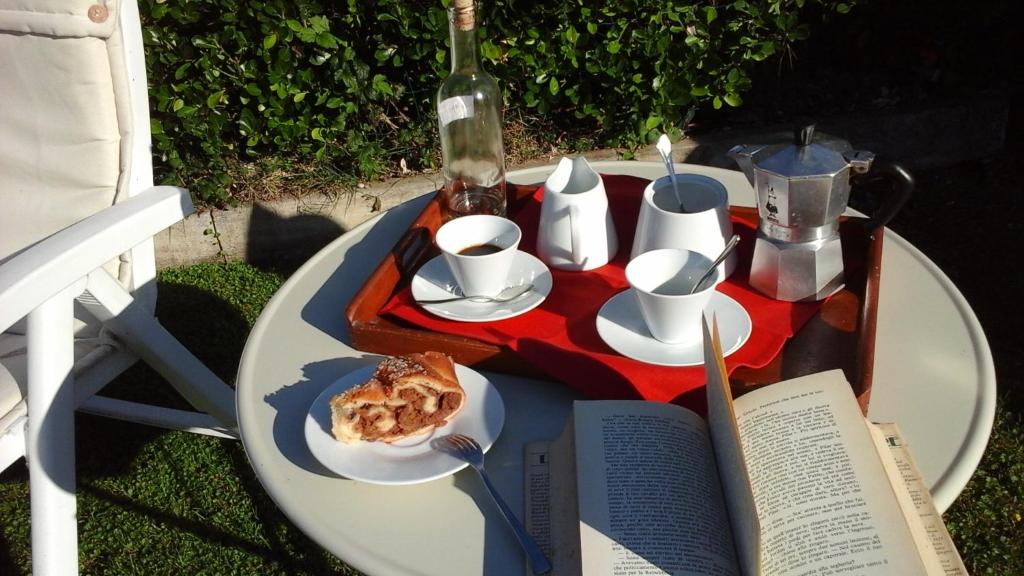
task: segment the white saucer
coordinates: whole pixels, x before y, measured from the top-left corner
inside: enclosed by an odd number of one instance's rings
[[[643,319],[639,305],[632,289],[627,289],[608,300],[598,312],[596,324],[599,335],[610,347],[624,356],[646,363],[665,366],[693,366],[703,364],[703,344],[699,340],[690,344],[667,344],[652,337]],[[750,336],[752,325],[749,315],[739,303],[725,294],[715,291],[705,311],[707,317],[717,316],[720,337],[724,356],[728,356],[740,348]]]
[[[316,459],[333,472],[351,479],[375,484],[398,485],[422,483],[449,475],[465,467],[466,463],[431,446],[432,438],[459,433],[474,437],[486,452],[498,437],[503,427],[505,416],[504,404],[497,390],[490,381],[470,368],[456,364],[456,373],[466,395],[465,404],[460,412],[444,426],[391,444],[380,442],[362,442],[350,444],[337,441],[330,430],[331,422],[330,399],[337,394],[366,381],[377,367],[373,365],[355,370],[328,386],[312,404],[306,417],[304,429],[307,445]]]
[[[453,296],[458,287],[443,256],[437,256],[426,263],[418,270],[411,283],[413,297],[424,310],[443,318],[467,322],[485,322],[506,319],[520,315],[540,305],[551,291],[553,283],[552,275],[544,263],[529,253],[518,250],[508,276],[507,285],[534,283],[534,289],[513,301],[502,303],[475,302],[470,300],[433,304],[421,303],[420,300],[442,299]]]

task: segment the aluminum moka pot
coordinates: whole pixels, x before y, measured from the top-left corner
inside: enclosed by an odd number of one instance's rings
[[[871,152],[856,150],[843,151],[813,142],[814,124],[797,129],[794,142],[774,145],[736,146],[729,151],[756,190],[759,225],[750,272],[750,283],[754,288],[772,298],[785,301],[817,301],[825,298],[843,286],[843,261],[838,219],[847,208],[853,185],[860,187],[860,182],[887,183],[888,193],[878,212],[867,224],[873,228],[884,225],[894,216],[910,196],[914,186],[912,177],[902,168],[893,164],[878,164]]]

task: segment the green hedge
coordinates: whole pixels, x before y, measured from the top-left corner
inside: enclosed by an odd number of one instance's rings
[[[404,158],[411,168],[430,166],[436,154],[433,96],[449,65],[446,0],[291,0],[141,0],[151,99],[156,168],[161,180],[188,185],[200,201],[217,204],[227,201],[230,162],[282,157],[328,163],[342,172],[368,178],[380,175],[386,162]],[[750,70],[759,61],[781,57],[792,43],[806,36],[810,20],[849,11],[853,3],[827,0],[683,2],[653,0],[532,2],[496,0],[481,4],[484,26],[480,29],[482,57],[503,88],[507,106],[545,125],[587,131],[602,145],[636,146],[662,130],[676,134],[700,107],[739,106],[750,85]]]

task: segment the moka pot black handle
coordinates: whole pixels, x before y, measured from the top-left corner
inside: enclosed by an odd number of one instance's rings
[[[876,159],[868,172],[857,176],[851,180],[852,194],[861,194],[866,188],[877,192],[881,198],[881,204],[864,224],[867,229],[874,230],[886,225],[899,212],[909,199],[915,187],[915,181],[912,175],[904,168],[898,164],[884,161],[880,161]]]

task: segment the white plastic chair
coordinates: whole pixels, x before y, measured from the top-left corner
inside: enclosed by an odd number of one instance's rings
[[[152,184],[148,106],[141,27],[135,0],[0,0],[0,471],[25,455],[30,477],[33,574],[72,574],[78,570],[75,485],[74,414],[76,409],[137,422],[228,437],[237,437],[233,390],[211,372],[158,323],[154,315],[156,294],[153,237],[193,211],[186,190]],[[191,412],[105,398],[95,393],[140,358],[167,379],[198,411]]]

